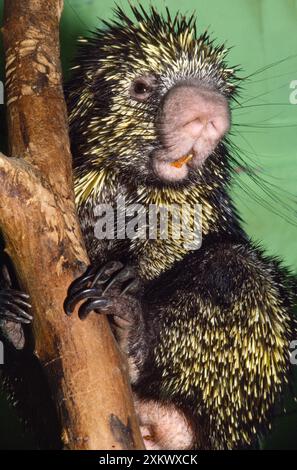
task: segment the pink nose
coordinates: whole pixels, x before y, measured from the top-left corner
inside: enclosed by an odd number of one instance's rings
[[[183,141],[182,147],[187,147],[195,149],[205,156],[207,154],[212,151],[219,141],[229,129],[230,123],[230,114],[227,99],[222,95],[216,91],[201,86],[185,85],[181,85],[174,88],[169,92],[163,107],[162,119],[163,139],[166,147],[178,146]]]

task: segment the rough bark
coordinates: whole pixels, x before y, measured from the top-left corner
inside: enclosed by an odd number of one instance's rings
[[[33,308],[35,351],[46,375],[61,423],[62,437],[65,448],[74,449],[142,449],[142,442],[134,411],[125,363],[121,357],[105,317],[92,315],[82,323],[75,314],[69,320],[63,312],[63,302],[70,283],[85,270],[88,261],[75,211],[72,182],[72,170],[66,110],[63,94],[59,53],[59,22],[63,5],[63,0],[6,0],[4,10],[4,26],[3,31],[6,62],[6,97],[9,143],[9,158],[0,155],[0,218],[6,244],[6,248],[14,263],[21,286],[30,296]]]

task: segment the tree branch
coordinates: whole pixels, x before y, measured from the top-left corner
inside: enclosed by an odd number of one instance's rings
[[[72,181],[72,169],[66,110],[61,82],[61,70],[59,56],[59,24],[63,0],[6,0],[4,12],[5,22],[3,30],[6,59],[6,87],[10,158],[0,155],[0,220],[6,243],[6,248],[13,261],[22,287],[30,295],[33,308],[34,324],[35,353],[42,365],[48,380],[61,422],[63,444],[68,449],[139,449],[143,446],[134,411],[126,369],[105,317],[92,315],[82,323],[75,314],[70,320],[63,312],[63,304],[69,284],[89,265],[75,211]]]

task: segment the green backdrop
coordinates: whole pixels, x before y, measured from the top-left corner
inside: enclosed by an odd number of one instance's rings
[[[143,6],[152,3],[162,10],[168,6],[173,13],[179,8],[184,12],[189,12],[195,9],[197,13],[199,30],[209,29],[218,42],[226,42],[228,46],[234,46],[230,52],[230,63],[242,65],[242,75],[247,77],[240,101],[233,113],[233,140],[238,147],[244,162],[242,168],[238,168],[238,177],[233,189],[234,199],[244,219],[247,231],[251,237],[262,242],[263,246],[271,253],[281,255],[287,264],[297,271],[297,252],[296,248],[297,224],[296,184],[297,180],[297,105],[290,104],[291,84],[297,77],[297,0],[185,0],[181,2],[177,0],[153,0],[152,2],[142,1]],[[65,77],[68,77],[68,69],[74,55],[76,46],[76,38],[100,25],[100,19],[111,18],[114,0],[66,0],[61,28],[62,56]],[[270,437],[262,444],[266,448],[297,448],[297,415],[294,411],[294,404],[288,403],[289,416],[277,418]],[[15,419],[3,401],[0,405],[0,448],[33,446],[30,437],[23,438]],[[265,186],[261,188],[251,180],[255,177],[260,177]],[[2,147],[4,145],[3,110],[1,116]],[[128,2],[124,0],[118,3],[128,10]],[[246,167],[253,168],[251,173]],[[0,0],[1,9],[4,1]]]

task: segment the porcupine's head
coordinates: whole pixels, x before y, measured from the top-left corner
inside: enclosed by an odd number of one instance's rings
[[[153,8],[147,13],[140,7],[131,7],[135,18],[133,22],[120,8],[116,9],[117,19],[112,23],[108,23],[106,30],[98,30],[91,39],[81,40],[81,48],[77,67],[74,67],[74,76],[68,92],[71,135],[75,165],[81,169],[110,168],[127,179],[160,185],[169,184],[185,184],[215,175],[222,181],[226,175],[226,154],[222,140],[230,126],[229,102],[236,92],[235,70],[227,67],[225,61],[226,51],[224,46],[215,47],[207,34],[197,35],[194,15],[187,19],[179,15],[171,19],[169,12],[163,17]]]

